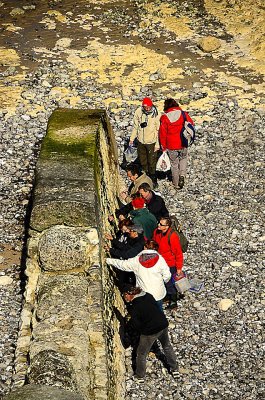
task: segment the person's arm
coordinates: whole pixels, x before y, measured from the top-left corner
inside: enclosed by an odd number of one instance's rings
[[[134,263],[134,259],[125,260],[121,260],[112,258],[106,258],[106,263],[109,265],[111,265],[119,269],[120,270],[129,272],[133,272],[133,267],[132,267]]]
[[[167,150],[166,145],[167,126],[167,117],[166,115],[162,115],[160,121],[159,134],[159,138],[160,144],[162,151],[166,151]]]
[[[140,122],[139,116],[139,112],[137,109],[134,115],[133,122],[133,129],[130,137],[130,141],[129,143],[131,146],[134,140],[137,136]]]
[[[169,212],[165,204],[165,203],[164,199],[160,196],[161,202],[160,213],[161,217],[167,217],[169,216]]]
[[[155,147],[155,149],[153,150],[158,151],[160,148],[159,134],[160,124],[160,120],[161,114],[159,113],[155,120],[155,129],[157,133]]]
[[[164,258],[160,255],[159,257],[159,261],[161,270],[161,274],[165,283],[167,283],[171,278],[171,273],[169,267],[166,262]]]
[[[126,217],[128,214],[133,208],[132,204],[131,203],[131,202],[127,204],[118,209],[116,209],[115,214],[118,219],[120,215],[124,215]]]
[[[178,236],[176,232],[173,232],[170,238],[170,244],[171,250],[174,255],[175,259],[175,264],[177,271],[178,275],[182,273],[183,263],[183,253],[181,247],[180,241]]]

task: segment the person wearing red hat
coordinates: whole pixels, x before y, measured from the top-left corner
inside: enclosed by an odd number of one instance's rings
[[[150,239],[153,235],[153,233],[157,226],[157,221],[154,215],[146,208],[145,207],[145,200],[141,197],[137,197],[133,199],[131,203],[133,208],[129,215],[132,220],[133,224],[136,224],[142,226],[144,231],[144,235],[145,239]]]
[[[137,148],[139,160],[143,170],[149,175],[153,182],[155,187],[157,186],[156,172],[157,152],[160,148],[158,135],[160,123],[160,114],[150,98],[148,97],[143,99],[141,107],[137,108],[133,120],[133,128],[129,143],[131,146],[137,137],[138,143]]]

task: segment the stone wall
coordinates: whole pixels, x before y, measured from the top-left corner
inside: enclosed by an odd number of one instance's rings
[[[50,117],[46,136],[43,142],[37,167],[27,250],[25,300],[21,316],[21,323],[16,352],[14,387],[23,392],[22,385],[27,392],[30,387],[39,391],[46,385],[67,390],[75,396],[80,395],[84,399],[122,399],[124,395],[124,354],[119,335],[119,316],[123,311],[123,303],[110,275],[104,264],[104,252],[101,240],[105,231],[109,229],[107,217],[116,207],[116,192],[119,186],[119,179],[116,147],[112,131],[105,112],[101,110],[76,110],[58,109]]]

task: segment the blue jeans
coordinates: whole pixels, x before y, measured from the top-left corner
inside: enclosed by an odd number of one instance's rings
[[[152,335],[141,335],[139,343],[137,350],[136,367],[136,375],[139,377],[144,377],[146,372],[146,359],[149,352],[153,344],[157,340],[159,340],[161,344],[169,366],[173,370],[177,368],[177,364],[176,360],[177,360],[174,350],[170,342],[168,334],[168,327],[157,333]]]
[[[169,295],[169,297],[176,294],[177,292],[176,288],[173,282],[173,276],[177,271],[176,267],[175,266],[173,267],[169,267],[171,274],[171,279],[167,282],[165,286],[166,286],[167,295]]]

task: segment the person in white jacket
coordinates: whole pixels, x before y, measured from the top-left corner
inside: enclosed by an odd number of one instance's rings
[[[136,279],[136,286],[141,288],[144,291],[153,295],[158,304],[159,308],[163,311],[162,305],[162,301],[166,294],[165,284],[171,279],[171,275],[169,267],[163,257],[157,252],[158,244],[153,240],[147,240],[145,244],[144,250],[140,252],[137,256],[126,260],[107,258],[106,261],[108,265],[112,265],[120,270],[130,272],[134,272]]]

